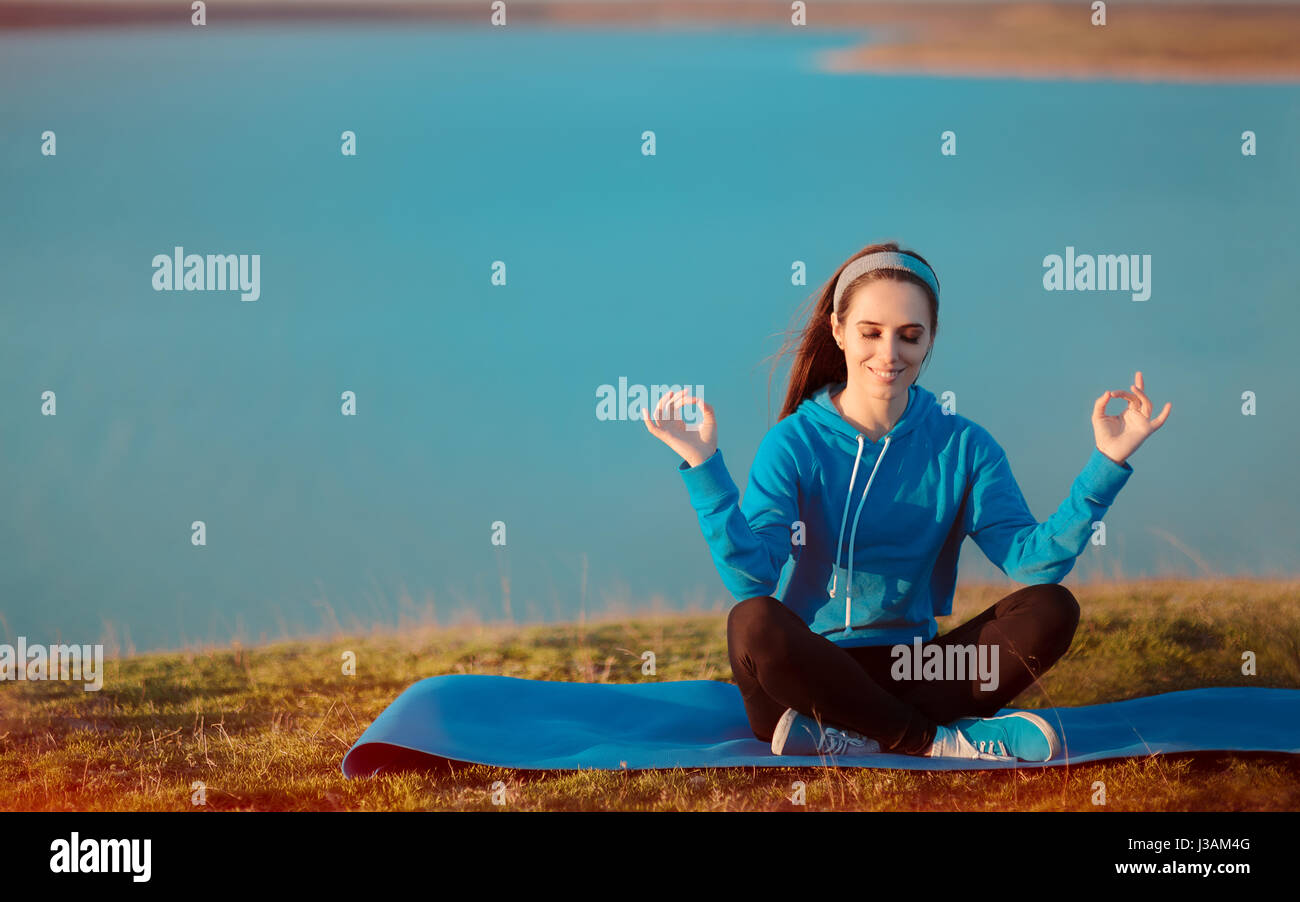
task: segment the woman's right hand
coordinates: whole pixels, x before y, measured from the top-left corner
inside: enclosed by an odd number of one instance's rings
[[[712,456],[717,449],[716,432],[716,423],[712,407],[701,399],[682,391],[662,396],[657,404],[652,418],[646,408],[642,408],[642,419],[650,433],[664,442],[686,461],[690,467],[698,466]],[[681,406],[692,403],[697,405],[703,415],[698,427],[690,428],[680,414]]]

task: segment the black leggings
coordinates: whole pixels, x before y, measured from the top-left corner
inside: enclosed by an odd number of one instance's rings
[[[1057,583],[1027,586],[1008,595],[971,620],[921,646],[985,645],[985,661],[992,660],[992,646],[997,645],[997,687],[987,688],[976,673],[970,679],[894,679],[890,669],[896,664],[889,644],[844,649],[811,630],[793,610],[771,596],[758,596],[738,603],[731,609],[727,624],[729,659],[755,737],[770,742],[775,725],[788,707],[814,717],[828,725],[851,729],[878,741],[885,752],[924,755],[933,740],[937,724],[947,725],[961,716],[993,716],[1045,672],[1068,650],[1078,623],[1079,605],[1071,592]]]

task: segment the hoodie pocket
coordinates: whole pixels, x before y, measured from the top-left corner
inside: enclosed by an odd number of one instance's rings
[[[892,628],[914,624],[917,618],[913,609],[913,582],[901,577],[854,570],[852,574],[852,586],[848,586],[848,568],[832,566],[831,580],[827,584],[828,596],[835,589],[828,603],[830,618],[842,628],[845,621],[846,607],[850,618],[850,627]]]

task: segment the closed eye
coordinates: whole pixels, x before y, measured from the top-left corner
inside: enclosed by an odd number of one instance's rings
[[[904,340],[913,343],[919,343],[919,337],[910,337],[904,336]],[[863,333],[862,338],[866,339],[879,337],[879,333],[873,333],[869,335]]]

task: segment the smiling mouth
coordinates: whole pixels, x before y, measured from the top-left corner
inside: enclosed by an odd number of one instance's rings
[[[883,371],[868,367],[871,372],[881,378],[889,380],[895,378],[903,372],[905,368],[889,371]]]

